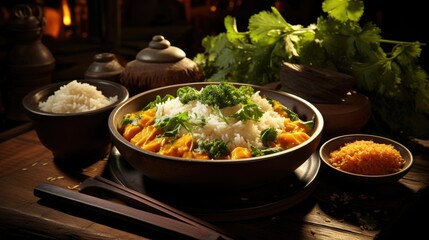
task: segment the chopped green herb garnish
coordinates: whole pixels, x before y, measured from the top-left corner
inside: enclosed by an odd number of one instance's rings
[[[200,100],[201,102],[210,106],[217,106],[221,109],[227,107],[231,107],[236,105],[240,103],[246,103],[251,95],[253,94],[253,88],[244,86],[237,88],[233,85],[229,83],[223,82],[222,83],[209,85],[204,88],[201,93]]]
[[[181,102],[181,103],[186,104],[194,100],[198,100],[200,96],[200,92],[194,88],[189,86],[187,86],[185,87],[179,88],[177,91],[177,96]]]
[[[205,119],[203,118],[191,118],[189,117],[188,112],[182,112],[177,114],[172,117],[156,118],[155,121],[155,125],[154,123],[155,128],[164,130],[164,133],[159,136],[162,137],[176,137],[177,134],[183,129],[192,134],[192,127],[195,126],[199,126],[203,127],[206,123]]]
[[[199,140],[198,143],[198,147],[196,150],[204,153],[208,153],[211,158],[216,159],[223,158],[229,155],[230,153],[227,147],[227,143],[219,139],[214,139],[216,140]]]
[[[311,120],[307,121],[302,121],[299,116],[298,114],[291,110],[285,107],[283,107],[282,110],[286,112],[291,120],[294,121],[299,121],[303,123],[307,128],[311,129],[315,128],[314,127],[315,122],[314,115]]]
[[[277,132],[275,128],[268,128],[261,131],[261,136],[260,136],[263,146],[268,147],[270,142],[275,142],[277,136]]]
[[[251,151],[252,157],[262,156],[278,152],[283,151],[284,149],[280,147],[275,147],[264,149],[259,149],[253,146],[251,146]]]
[[[165,102],[170,99],[174,99],[175,97],[171,95],[168,94],[166,95],[162,98],[158,95],[156,96],[155,100],[146,105],[143,109],[143,110],[147,110],[153,108],[157,107],[156,106],[156,104]]]
[[[182,127],[186,129],[187,128],[185,124],[189,119],[188,112],[185,112],[177,114],[174,117],[158,118],[155,119],[155,128],[164,130],[164,133],[160,136],[165,137],[175,137],[180,131]]]
[[[234,114],[233,113],[233,117],[241,121],[251,120],[256,121],[258,121],[261,116],[262,118],[263,113],[259,106],[256,104],[252,102],[244,105],[243,106],[239,111]]]

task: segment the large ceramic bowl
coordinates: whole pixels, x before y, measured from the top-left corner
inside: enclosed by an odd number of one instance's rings
[[[396,182],[409,172],[413,164],[413,155],[405,146],[398,142],[388,138],[380,136],[367,134],[348,134],[346,135],[338,136],[328,140],[322,144],[319,150],[319,154],[325,170],[326,169],[330,176],[340,181],[346,181],[351,183],[364,184],[382,184]],[[405,161],[405,164],[401,170],[397,172],[386,174],[371,175],[359,174],[346,171],[333,166],[329,160],[331,151],[332,152],[339,149],[347,143],[351,143],[358,140],[371,141],[375,143],[390,145],[397,150]]]
[[[162,155],[141,149],[133,145],[123,137],[118,130],[121,120],[125,114],[140,110],[150,102],[155,100],[158,95],[162,97],[168,94],[175,96],[178,88],[189,86],[199,89],[213,83],[207,82],[197,82],[167,86],[147,91],[136,95],[114,109],[111,114],[108,122],[112,141],[123,158],[133,167],[142,172],[145,176],[160,182],[186,187],[201,187],[212,190],[227,190],[248,188],[265,184],[279,180],[287,176],[309,159],[316,150],[321,139],[324,122],[321,114],[313,105],[299,97],[287,93],[270,90],[256,86],[252,86],[255,90],[259,90],[260,94],[279,101],[284,105],[298,114],[302,120],[315,119],[315,125],[310,137],[307,141],[289,149],[276,153],[259,157],[235,160],[194,160]]]
[[[110,150],[111,142],[109,137],[109,133],[107,121],[110,113],[117,105],[128,99],[129,95],[127,89],[119,83],[103,80],[91,79],[76,80],[80,83],[87,83],[97,88],[104,96],[109,97],[117,96],[117,101],[99,109],[82,112],[72,113],[57,113],[42,111],[39,107],[39,102],[44,102],[58,90],[63,86],[67,85],[71,81],[52,83],[37,89],[29,93],[24,97],[22,102],[26,113],[31,121],[41,143],[47,148],[52,151],[54,158],[64,160],[70,160],[69,163],[77,165],[79,161],[99,158],[105,156]]]

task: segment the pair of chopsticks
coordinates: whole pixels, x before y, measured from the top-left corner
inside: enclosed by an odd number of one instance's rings
[[[139,225],[162,235],[179,239],[202,239],[207,240],[211,239],[224,240],[231,240],[236,238],[213,225],[179,210],[139,192],[127,188],[117,183],[101,177],[96,177],[87,179],[81,183],[79,192],[59,187],[51,184],[43,183],[38,186],[34,189],[34,195],[46,199],[71,205],[85,209],[94,213],[109,216],[121,221]],[[106,191],[125,203],[123,204],[107,200],[96,196],[96,195]]]

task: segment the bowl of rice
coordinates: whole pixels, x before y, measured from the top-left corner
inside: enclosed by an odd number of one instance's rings
[[[234,190],[254,187],[280,180],[291,174],[313,155],[320,142],[324,123],[322,115],[312,104],[301,98],[294,95],[258,86],[241,83],[195,82],[194,83],[178,84],[150,90],[134,96],[116,107],[110,115],[108,124],[112,141],[123,159],[146,177],[158,182],[185,187],[200,187],[207,190]]]
[[[81,80],[76,80],[52,83],[37,89],[27,94],[22,101],[25,111],[31,121],[41,143],[52,152],[55,160],[67,160],[71,159],[74,161],[58,161],[64,163],[69,162],[76,165],[80,162],[82,163],[87,162],[104,157],[110,150],[111,146],[107,121],[110,113],[116,106],[128,99],[129,95],[127,89],[119,83],[104,80],[92,79],[83,79]]]
[[[350,182],[361,183],[371,183],[380,184],[399,181],[409,171],[413,164],[413,155],[405,146],[398,142],[388,138],[380,136],[367,134],[350,134],[335,137],[322,144],[319,150],[319,154],[321,159],[329,173],[333,173],[332,176],[341,178]]]

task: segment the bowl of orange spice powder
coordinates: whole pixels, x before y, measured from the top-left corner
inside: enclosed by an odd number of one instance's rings
[[[409,171],[413,164],[413,155],[404,145],[391,139],[380,136],[365,134],[349,134],[332,138],[321,145],[319,153],[321,159],[328,171],[333,172],[338,176],[349,181],[363,183],[385,183],[398,181]]]

